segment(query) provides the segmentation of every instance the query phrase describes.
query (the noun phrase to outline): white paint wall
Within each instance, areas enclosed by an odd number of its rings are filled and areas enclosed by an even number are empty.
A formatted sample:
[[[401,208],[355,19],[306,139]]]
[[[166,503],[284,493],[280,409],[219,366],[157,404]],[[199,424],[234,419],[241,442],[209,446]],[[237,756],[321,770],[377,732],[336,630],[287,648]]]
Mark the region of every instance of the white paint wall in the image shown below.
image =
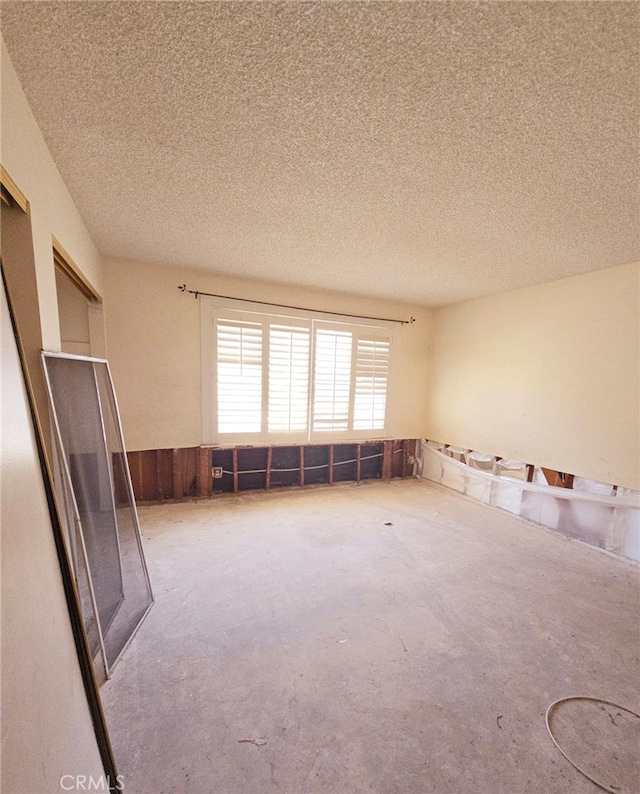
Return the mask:
[[[434,318],[434,341],[427,436],[434,439],[544,466],[640,490],[639,296],[640,266],[631,264],[437,309]]]
[[[189,288],[253,300],[269,301],[308,308],[403,319],[415,315],[416,324],[398,328],[394,346],[395,365],[399,374],[389,395],[390,435],[400,438],[420,436],[426,425],[429,350],[432,312],[425,308],[265,282],[234,278],[198,271],[157,266],[133,261],[106,260],[105,307],[108,355],[113,374],[124,426],[125,441],[129,450],[193,446],[200,445],[202,438],[200,323],[200,304],[193,296],[181,293],[177,286],[185,282]]]
[[[34,118],[10,59],[4,41],[0,41],[1,73],[0,161],[30,203],[30,207],[43,342],[46,349],[60,351],[60,337],[52,243],[52,234],[56,237],[100,295],[103,289],[102,260],[52,158]]]

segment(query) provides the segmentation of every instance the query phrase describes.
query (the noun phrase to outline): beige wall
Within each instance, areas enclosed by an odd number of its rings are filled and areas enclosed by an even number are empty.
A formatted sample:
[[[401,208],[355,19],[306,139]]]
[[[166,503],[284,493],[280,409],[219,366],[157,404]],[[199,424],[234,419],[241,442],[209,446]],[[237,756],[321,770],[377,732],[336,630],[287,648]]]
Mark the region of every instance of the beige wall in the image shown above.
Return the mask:
[[[0,787],[5,794],[43,794],[60,790],[59,783],[62,775],[93,775],[96,779],[104,774],[82,681],[72,633],[34,439],[19,363],[3,292],[1,308],[2,373],[1,408],[2,425],[1,484],[1,568],[2,742],[2,765]]]
[[[163,267],[129,261],[107,260],[105,280],[105,307],[108,353],[121,411],[127,448],[133,450],[199,445],[202,441],[200,303],[191,295],[181,293],[177,286],[185,282],[189,288],[253,300],[261,300],[311,308],[403,319],[415,315],[416,324],[399,327],[394,345],[395,364],[400,376],[389,396],[390,434],[398,438],[421,436],[426,425],[429,347],[431,335],[431,311],[420,307],[216,275],[206,272]]]
[[[52,244],[52,234],[56,237],[98,293],[102,295],[102,260],[78,212],[54,162],[34,118],[18,79],[3,41],[1,41],[1,55],[2,103],[0,123],[0,161],[30,203],[30,209],[43,345],[46,349],[60,351],[60,338]]]
[[[427,432],[430,438],[637,489],[640,488],[639,367],[639,266],[627,265],[441,308],[435,312],[430,408]]]
[[[93,775],[97,780],[103,771],[75,648],[40,470],[34,451],[32,429],[24,402],[20,370],[3,297],[2,310],[2,493],[1,497],[2,619],[2,792],[58,792],[61,775]],[[43,423],[48,419],[39,351],[42,346],[59,351],[60,340],[51,234],[55,234],[99,289],[102,285],[100,258],[50,156],[2,43],[1,61],[2,97],[0,161],[29,201],[30,215],[14,209],[2,212],[3,259],[20,328],[31,378]]]
[[[62,352],[89,356],[91,353],[89,315],[89,302],[81,292],[65,274],[56,268],[55,276]]]

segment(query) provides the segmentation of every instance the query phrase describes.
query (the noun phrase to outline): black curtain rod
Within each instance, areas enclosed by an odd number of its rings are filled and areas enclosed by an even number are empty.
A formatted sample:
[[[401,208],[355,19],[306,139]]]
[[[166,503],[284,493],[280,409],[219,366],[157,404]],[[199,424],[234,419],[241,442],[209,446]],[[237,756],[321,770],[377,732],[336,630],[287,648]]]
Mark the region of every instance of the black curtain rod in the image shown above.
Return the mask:
[[[232,296],[221,295],[200,291],[189,290],[184,283],[178,287],[182,292],[192,294],[197,298],[202,295],[212,297],[244,302],[249,302],[261,305],[269,306],[288,309],[299,310],[352,318],[388,322],[392,322],[400,324],[413,324],[415,321],[415,317],[411,316],[410,320],[401,320],[390,318],[385,318],[366,316],[340,312],[320,310],[255,300],[249,300]]]

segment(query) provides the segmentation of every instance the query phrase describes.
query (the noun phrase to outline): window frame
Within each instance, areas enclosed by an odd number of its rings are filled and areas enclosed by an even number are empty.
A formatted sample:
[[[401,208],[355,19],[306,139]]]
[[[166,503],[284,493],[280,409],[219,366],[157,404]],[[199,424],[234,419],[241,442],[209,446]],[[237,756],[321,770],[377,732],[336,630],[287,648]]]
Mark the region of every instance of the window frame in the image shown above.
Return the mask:
[[[264,305],[247,301],[201,296],[201,363],[202,385],[202,432],[203,444],[225,447],[244,445],[262,446],[315,444],[365,441],[391,438],[390,426],[392,385],[394,381],[394,339],[396,328],[393,322],[348,317],[340,318],[322,312],[274,307],[267,312]],[[359,337],[367,338],[367,328],[376,336],[388,337],[389,347],[385,401],[384,428],[371,430],[313,430],[313,408],[315,384],[316,329],[347,330],[351,332],[352,352],[349,403],[349,424],[353,425],[357,363],[357,342]],[[248,433],[217,433],[217,390],[215,381],[217,370],[217,319],[235,319],[234,314],[239,319],[250,319],[245,315],[253,315],[256,320],[263,323],[262,356],[262,428],[260,432]],[[296,433],[268,432],[269,323],[276,325],[280,322],[307,325],[309,329],[309,385],[307,399],[307,428],[305,432]]]

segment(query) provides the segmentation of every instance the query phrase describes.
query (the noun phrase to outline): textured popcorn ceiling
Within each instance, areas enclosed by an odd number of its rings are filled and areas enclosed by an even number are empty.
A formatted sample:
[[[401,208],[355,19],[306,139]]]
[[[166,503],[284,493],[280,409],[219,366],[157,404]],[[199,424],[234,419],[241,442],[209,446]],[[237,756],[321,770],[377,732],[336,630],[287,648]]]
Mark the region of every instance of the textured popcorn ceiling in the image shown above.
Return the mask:
[[[439,305],[640,259],[638,233],[639,4],[607,2],[284,2],[83,2],[2,2],[2,32],[28,98],[56,162],[102,254],[210,269],[225,273]]]

